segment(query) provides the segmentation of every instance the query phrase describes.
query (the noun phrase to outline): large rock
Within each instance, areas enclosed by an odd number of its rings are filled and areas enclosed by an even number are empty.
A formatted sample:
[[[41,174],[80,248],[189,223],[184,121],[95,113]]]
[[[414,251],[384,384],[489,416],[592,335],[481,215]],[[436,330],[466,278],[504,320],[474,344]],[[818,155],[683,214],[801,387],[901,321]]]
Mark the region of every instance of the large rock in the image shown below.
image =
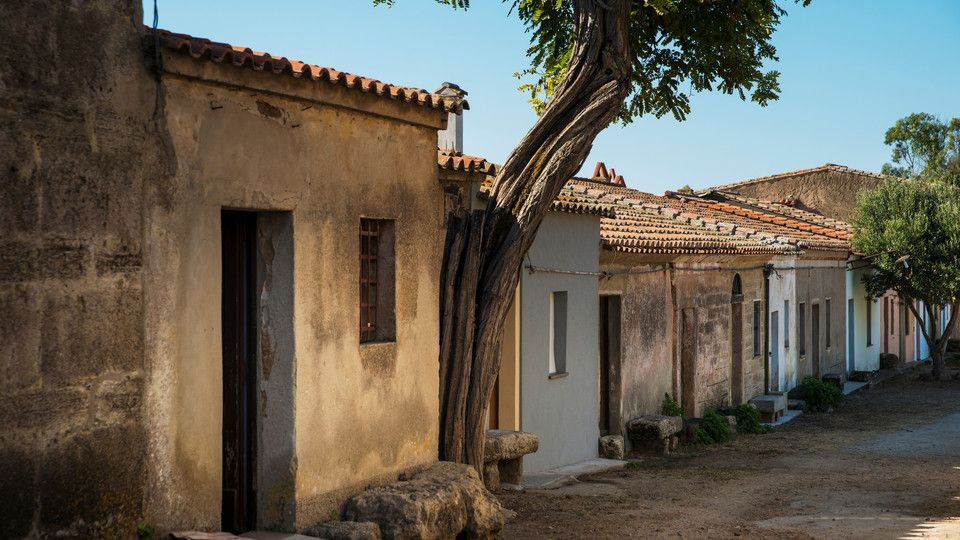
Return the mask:
[[[600,456],[604,458],[622,460],[624,457],[624,440],[622,436],[618,435],[608,435],[600,437],[599,444]]]
[[[469,466],[445,462],[440,462],[404,481],[388,486],[370,489],[355,496],[344,503],[342,514],[344,520],[349,521],[377,523],[383,538],[445,539],[450,538],[493,538],[498,536],[504,524],[503,510],[498,500],[486,490],[477,472]]]
[[[304,531],[306,535],[327,540],[381,540],[382,537],[379,526],[375,523],[367,522],[336,521],[319,524]]]
[[[539,445],[539,438],[534,434],[520,431],[500,430],[487,430],[484,451],[484,462],[488,463],[493,461],[508,460],[520,458],[527,454],[537,452]]]
[[[648,441],[653,440],[661,440],[677,434],[683,429],[683,421],[681,417],[660,415],[648,415],[631,419],[627,426],[628,432],[631,440],[644,440]]]
[[[896,369],[899,364],[899,358],[896,354],[888,353],[880,353],[880,369]]]

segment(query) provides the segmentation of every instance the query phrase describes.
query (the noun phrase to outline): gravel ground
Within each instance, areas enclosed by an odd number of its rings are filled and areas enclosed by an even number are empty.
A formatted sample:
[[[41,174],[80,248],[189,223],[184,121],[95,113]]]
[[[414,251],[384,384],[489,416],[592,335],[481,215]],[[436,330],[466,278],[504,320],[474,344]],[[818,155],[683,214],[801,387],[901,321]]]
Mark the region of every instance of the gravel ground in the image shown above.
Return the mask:
[[[731,444],[709,447],[685,447],[669,458],[648,458],[625,470],[583,478],[580,482],[554,490],[499,494],[504,506],[518,513],[505,528],[504,538],[804,538],[960,538],[960,381],[919,382],[914,375],[903,375],[849,397],[846,404],[833,414],[804,416],[767,434],[743,436]]]

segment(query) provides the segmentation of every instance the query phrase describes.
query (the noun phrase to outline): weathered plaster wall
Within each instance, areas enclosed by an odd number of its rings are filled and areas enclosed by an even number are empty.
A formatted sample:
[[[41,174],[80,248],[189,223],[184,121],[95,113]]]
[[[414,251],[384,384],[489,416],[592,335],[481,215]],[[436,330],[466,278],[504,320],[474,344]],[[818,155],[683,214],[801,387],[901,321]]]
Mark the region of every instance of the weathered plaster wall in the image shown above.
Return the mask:
[[[793,196],[799,200],[801,208],[810,209],[829,217],[850,221],[853,217],[855,210],[857,193],[863,190],[875,189],[881,181],[879,178],[850,172],[820,171],[742,186],[727,188],[731,191],[762,199],[774,201]]]
[[[4,486],[0,514],[0,536],[132,537],[143,510],[145,439],[141,410],[145,382],[141,226],[141,191],[144,185],[160,181],[168,169],[153,116],[157,86],[144,63],[140,43],[140,1],[91,0],[82,2],[0,2],[0,276],[0,453],[0,485]]]
[[[764,365],[762,355],[753,353],[753,301],[763,301],[763,259],[751,257],[714,257],[688,258],[623,254],[604,251],[600,266],[612,275],[600,281],[601,294],[616,294],[622,297],[621,330],[621,417],[625,422],[639,415],[659,413],[666,392],[682,403],[681,334],[681,318],[684,308],[696,319],[693,340],[695,348],[695,414],[702,414],[705,409],[731,404],[734,396],[732,330],[732,290],[734,276],[740,274],[743,296],[741,307],[742,393],[744,401],[764,392]]]
[[[813,359],[813,305],[820,305],[820,316],[820,374],[837,373],[846,373],[846,288],[845,261],[841,259],[830,261],[820,261],[800,258],[797,262],[796,279],[796,303],[805,302],[806,308],[805,355],[799,357],[800,372],[799,379],[814,374]],[[829,297],[831,306],[830,347],[827,346],[827,314],[826,301]]]
[[[732,401],[731,310],[731,293],[734,276],[739,273],[743,287],[743,349],[745,399],[763,393],[763,358],[754,354],[752,338],[753,326],[753,300],[763,300],[761,262],[747,257],[717,263],[707,262],[677,261],[672,280],[678,317],[684,308],[694,310],[696,325],[696,390],[694,415],[700,415],[707,409],[730,405]],[[680,355],[679,345],[674,353]]]
[[[769,331],[769,352],[776,350],[777,363],[773,361],[774,357],[771,353],[768,361],[769,366],[768,370],[770,381],[769,388],[773,391],[790,391],[798,382],[797,375],[799,371],[797,348],[792,342],[796,333],[796,299],[796,290],[795,259],[785,259],[774,261],[774,267],[769,277],[769,311],[767,317]],[[777,318],[777,335],[774,337],[773,322]]]
[[[290,523],[300,528],[329,517],[343,498],[371,483],[395,479],[398,472],[435,461],[437,452],[438,372],[438,286],[443,233],[443,196],[438,184],[435,154],[436,128],[272,94],[165,76],[166,119],[178,162],[174,181],[147,191],[145,279],[149,309],[147,352],[157,382],[148,394],[152,455],[150,512],[159,523],[215,528],[220,516],[221,359],[220,310],[220,209],[225,207],[287,213],[291,227],[291,252],[293,346],[285,366],[261,360],[261,387],[268,391],[275,377],[288,373],[292,404],[293,441],[260,440],[279,460],[267,464],[272,473],[259,478],[263,524]],[[360,345],[358,325],[359,223],[361,217],[396,219],[396,343]],[[238,72],[233,67],[210,64],[197,68],[189,58],[164,57],[168,70],[203,70],[204,77],[225,80],[238,76],[245,85],[285,92],[290,81],[266,73]],[[270,450],[273,444],[293,445],[295,460],[280,449]],[[264,426],[275,420],[272,412],[261,408]],[[341,99],[377,99],[340,94]],[[269,408],[272,396],[261,394]]]
[[[879,359],[881,340],[881,303],[875,300],[868,300],[866,290],[862,280],[869,269],[860,267],[867,263],[855,259],[852,263],[853,270],[846,271],[846,280],[847,298],[853,300],[854,310],[854,324],[853,337],[854,369],[860,371],[871,371],[879,369]],[[871,316],[866,315],[868,308],[871,312]],[[868,334],[867,324],[872,326]]]
[[[539,451],[524,458],[525,471],[536,472],[596,457],[599,437],[599,408],[598,399],[599,357],[598,314],[599,310],[598,279],[596,275],[580,275],[546,271],[529,272],[521,269],[520,297],[521,301],[521,425],[523,430],[537,434],[540,439]],[[599,217],[553,212],[546,216],[528,254],[528,259],[534,266],[566,271],[597,272],[599,265]],[[567,326],[566,377],[549,379],[550,295],[556,291],[567,291]]]
[[[669,270],[656,270],[663,265],[647,264],[630,265],[622,254],[617,262],[611,261],[618,256],[605,251],[603,269],[610,272],[622,272],[600,281],[600,294],[620,295],[621,299],[620,402],[620,417],[624,423],[637,416],[645,414],[659,414],[665,393],[674,394],[673,323],[673,304]]]

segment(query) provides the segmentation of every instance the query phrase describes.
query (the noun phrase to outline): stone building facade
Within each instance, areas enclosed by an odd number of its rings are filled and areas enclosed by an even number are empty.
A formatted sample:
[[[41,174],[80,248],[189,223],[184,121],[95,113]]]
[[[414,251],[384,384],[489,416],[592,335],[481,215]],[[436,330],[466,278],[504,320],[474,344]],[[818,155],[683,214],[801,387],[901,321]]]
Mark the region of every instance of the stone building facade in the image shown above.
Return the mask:
[[[7,493],[0,514],[0,537],[41,536],[132,537],[141,521],[159,529],[301,529],[331,516],[345,496],[437,460],[439,283],[445,202],[436,164],[437,133],[462,102],[189,36],[143,30],[139,3],[99,0],[80,3],[4,3],[0,52],[0,128],[3,195],[0,199],[0,303],[7,316],[0,324],[0,368],[4,373],[0,413],[0,479]],[[226,508],[235,498],[247,521],[227,523]],[[241,368],[224,361],[228,352],[243,360]],[[237,485],[226,482],[236,467]]]
[[[862,191],[876,188],[883,179],[884,175],[833,164],[827,164],[822,166],[731,183],[709,188],[704,191],[721,191],[739,194],[766,201],[781,202],[831,218],[851,222],[855,212],[857,194]]]

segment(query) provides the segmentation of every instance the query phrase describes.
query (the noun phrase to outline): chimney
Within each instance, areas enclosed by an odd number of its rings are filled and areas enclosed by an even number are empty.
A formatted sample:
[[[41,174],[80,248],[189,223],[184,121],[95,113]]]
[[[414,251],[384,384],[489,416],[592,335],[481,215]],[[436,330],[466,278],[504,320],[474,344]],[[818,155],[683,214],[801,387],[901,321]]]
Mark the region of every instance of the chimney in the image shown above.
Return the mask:
[[[605,163],[598,161],[595,166],[592,178],[595,179],[605,179],[610,178],[606,168]]]
[[[442,150],[451,150],[459,153],[463,153],[463,116],[462,112],[458,114],[448,113],[448,121],[446,129],[438,132],[438,147]],[[433,93],[443,96],[452,97],[463,99],[468,93],[452,82],[445,82]],[[463,109],[465,110],[469,109],[469,105],[464,100]]]

